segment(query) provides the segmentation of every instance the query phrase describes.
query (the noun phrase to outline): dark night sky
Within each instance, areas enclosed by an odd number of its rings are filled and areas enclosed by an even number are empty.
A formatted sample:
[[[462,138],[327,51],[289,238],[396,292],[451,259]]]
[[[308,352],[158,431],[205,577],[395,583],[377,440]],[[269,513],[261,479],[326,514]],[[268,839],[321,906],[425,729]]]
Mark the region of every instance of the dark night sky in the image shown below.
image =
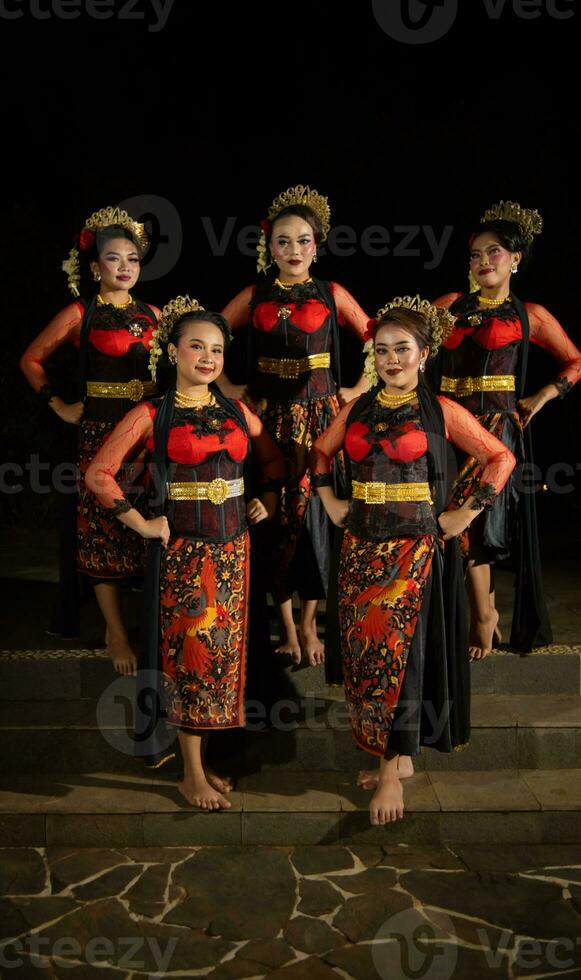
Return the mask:
[[[10,459],[41,451],[52,461],[59,456],[57,424],[40,410],[17,369],[17,358],[28,342],[68,299],[65,277],[59,267],[84,219],[98,207],[153,195],[166,200],[167,215],[160,212],[162,241],[151,259],[150,272],[165,259],[169,268],[164,276],[148,279],[147,266],[138,295],[159,305],[178,293],[189,292],[209,308],[220,306],[255,277],[254,258],[239,254],[237,232],[263,217],[272,198],[289,185],[305,182],[329,196],[334,224],[351,226],[358,241],[354,256],[328,255],[316,271],[347,286],[370,313],[393,295],[418,291],[428,298],[466,285],[466,229],[491,204],[503,197],[540,210],[546,224],[532,264],[519,278],[518,295],[548,306],[580,345],[579,263],[578,118],[568,105],[577,88],[579,11],[566,0],[539,0],[537,19],[522,19],[518,0],[461,0],[454,23],[439,41],[407,45],[389,36],[376,17],[370,0],[345,5],[305,3],[199,4],[191,0],[176,0],[163,30],[152,32],[152,0],[136,0],[132,10],[146,19],[128,21],[120,17],[124,2],[114,4],[119,17],[100,22],[85,15],[69,23],[55,15],[40,21],[33,10],[58,8],[57,0],[6,0],[4,7],[24,13],[19,19],[0,21],[5,181],[3,199],[2,273],[6,340],[1,392]],[[579,459],[579,394],[564,403],[552,402],[536,426],[537,455],[545,462]],[[453,230],[441,260],[429,269],[433,251],[423,230],[410,243],[420,254],[401,256],[402,226],[427,226],[438,239],[447,225]],[[389,256],[368,255],[361,249],[361,235],[370,224],[387,227],[392,242]],[[218,234],[231,215],[235,230],[223,256],[213,255],[207,232],[209,222]],[[555,374],[551,362],[534,357],[531,378],[541,384]],[[22,504],[11,496],[7,512],[22,518]],[[557,19],[555,13],[572,11],[571,20]],[[403,0],[383,0],[383,7],[398,6]],[[547,67],[556,53],[557,68]]]

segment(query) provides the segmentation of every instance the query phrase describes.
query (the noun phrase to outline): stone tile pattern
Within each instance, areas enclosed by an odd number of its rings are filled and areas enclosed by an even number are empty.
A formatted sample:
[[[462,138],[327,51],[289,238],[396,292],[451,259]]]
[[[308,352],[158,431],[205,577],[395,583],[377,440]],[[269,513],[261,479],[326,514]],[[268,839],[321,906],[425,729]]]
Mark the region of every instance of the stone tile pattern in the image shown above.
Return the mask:
[[[9,978],[56,977],[90,980],[107,975],[120,980],[195,975],[224,980],[266,977],[283,980],[342,977],[367,980],[413,975],[458,980],[480,976],[511,978],[581,973],[581,845],[450,845],[360,844],[349,846],[82,848],[0,848],[0,883],[6,898],[0,900],[0,958]]]

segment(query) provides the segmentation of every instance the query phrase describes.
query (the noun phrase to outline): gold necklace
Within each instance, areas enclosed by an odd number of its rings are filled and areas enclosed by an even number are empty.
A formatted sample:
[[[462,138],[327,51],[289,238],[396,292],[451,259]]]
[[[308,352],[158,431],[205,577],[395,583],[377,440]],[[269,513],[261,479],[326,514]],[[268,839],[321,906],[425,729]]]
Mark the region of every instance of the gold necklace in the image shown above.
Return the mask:
[[[495,308],[500,306],[506,302],[510,298],[508,293],[504,298],[500,299],[490,299],[481,295],[478,296],[478,300],[479,304],[485,307],[491,308]]]
[[[382,406],[390,408],[396,408],[413,401],[417,399],[417,389],[407,393],[401,394],[393,394],[381,389],[377,396],[378,400]]]
[[[102,296],[99,293],[97,296],[97,305],[101,306],[106,305],[112,305],[116,309],[124,309],[132,305],[133,301],[131,294],[128,294],[128,300],[124,303],[119,305],[103,300]]]
[[[305,280],[301,282],[291,283],[284,283],[277,277],[274,281],[275,285],[279,286],[282,289],[288,291],[292,289],[298,285],[304,285],[312,282],[312,277],[309,277]]]
[[[176,390],[175,401],[175,406],[179,408],[194,408],[206,405],[216,404],[213,394],[210,390],[206,391],[202,396],[191,396]]]

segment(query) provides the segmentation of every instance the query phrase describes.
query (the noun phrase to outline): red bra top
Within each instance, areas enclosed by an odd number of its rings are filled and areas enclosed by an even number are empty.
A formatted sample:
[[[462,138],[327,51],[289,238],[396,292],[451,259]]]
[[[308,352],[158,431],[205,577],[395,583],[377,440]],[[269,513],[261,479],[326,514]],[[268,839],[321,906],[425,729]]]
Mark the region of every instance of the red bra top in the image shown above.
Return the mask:
[[[520,318],[512,320],[503,320],[492,317],[480,325],[456,324],[443,346],[450,351],[458,348],[466,336],[470,336],[480,346],[489,350],[497,349],[522,340],[522,328]]]
[[[422,457],[427,451],[427,438],[425,432],[410,421],[398,426],[397,433],[392,437],[369,439],[370,428],[362,422],[356,420],[348,429],[345,438],[345,448],[350,458],[357,462],[365,458],[369,453],[375,441],[390,460],[401,463],[409,463]]]
[[[131,322],[139,325],[143,331],[140,335],[135,335],[127,328],[101,330],[92,328],[89,333],[89,341],[92,346],[101,353],[111,357],[120,357],[125,355],[133,345],[140,344],[148,351],[153,332],[154,324],[144,316],[135,315]]]
[[[208,457],[220,452],[225,451],[234,462],[240,462],[246,457],[248,449],[248,441],[246,435],[233,419],[227,417],[223,422],[219,432],[208,434],[197,434],[191,424],[178,425],[171,428],[168,439],[167,452],[169,459],[178,464],[194,466],[204,462]],[[147,448],[153,452],[153,437],[147,441]],[[152,418],[156,413],[152,409]]]
[[[270,301],[259,303],[255,309],[253,319],[253,325],[257,330],[268,333],[275,327],[280,318],[279,309],[284,305],[291,311],[289,319],[295,327],[306,333],[312,333],[321,328],[329,316],[330,311],[325,304],[315,299],[309,299],[299,305],[290,302],[286,305],[280,302]]]

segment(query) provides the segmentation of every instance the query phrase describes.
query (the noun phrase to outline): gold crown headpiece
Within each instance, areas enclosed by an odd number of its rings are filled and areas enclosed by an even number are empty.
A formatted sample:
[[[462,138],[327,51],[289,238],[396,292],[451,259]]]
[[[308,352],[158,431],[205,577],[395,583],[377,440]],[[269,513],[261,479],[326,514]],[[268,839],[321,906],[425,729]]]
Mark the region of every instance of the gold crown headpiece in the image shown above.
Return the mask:
[[[379,310],[376,316],[377,321],[383,318],[390,309],[399,308],[409,309],[422,315],[427,319],[430,327],[430,357],[434,356],[442,342],[448,335],[455,323],[455,318],[447,309],[434,306],[427,300],[423,299],[417,293],[414,297],[396,297]]]
[[[501,220],[509,221],[517,224],[521,229],[525,241],[529,244],[533,241],[534,235],[542,233],[543,219],[537,210],[526,209],[521,207],[518,203],[509,201],[501,201],[488,209],[480,220],[483,223],[488,221]]]
[[[317,217],[322,227],[322,242],[326,239],[330,229],[331,214],[328,199],[309,187],[302,185],[297,185],[281,193],[272,203],[268,211],[267,220],[261,222],[261,233],[257,249],[258,253],[257,268],[259,272],[265,272],[271,265],[267,249],[266,234],[275,218],[284,208],[294,205],[303,205],[309,207]]]
[[[366,335],[367,339],[364,350],[367,354],[364,369],[370,388],[379,382],[375,366],[373,333],[379,321],[392,309],[404,308],[421,314],[427,319],[430,328],[429,349],[429,358],[435,356],[442,342],[449,334],[455,322],[455,318],[447,309],[436,307],[417,294],[413,296],[396,297],[378,310],[375,319],[369,321]]]
[[[205,310],[197,301],[187,295],[177,297],[166,304],[161,311],[159,322],[153,332],[150,347],[149,367],[152,378],[156,381],[156,373],[157,363],[162,353],[162,344],[167,344],[174,324],[179,318],[188,313]]]
[[[79,256],[79,250],[84,251],[91,247],[95,241],[95,232],[112,225],[118,225],[129,231],[133,239],[144,253],[149,241],[144,224],[137,222],[125,211],[117,207],[110,206],[93,213],[85,222],[79,236],[78,244],[73,245],[69,253],[69,258],[62,263],[62,269],[67,274],[69,289],[75,297],[79,296],[80,271]]]

